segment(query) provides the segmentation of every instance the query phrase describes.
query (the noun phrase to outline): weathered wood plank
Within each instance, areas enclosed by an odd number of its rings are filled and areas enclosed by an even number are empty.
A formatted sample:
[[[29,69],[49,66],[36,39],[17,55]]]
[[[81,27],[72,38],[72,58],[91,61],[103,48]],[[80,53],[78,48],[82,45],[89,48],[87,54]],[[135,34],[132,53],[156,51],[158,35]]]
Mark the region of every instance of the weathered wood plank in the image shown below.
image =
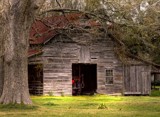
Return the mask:
[[[90,50],[88,46],[81,46],[80,53],[80,58],[79,59],[81,60],[78,60],[82,63],[90,63]]]
[[[141,95],[141,92],[124,92],[124,95]]]

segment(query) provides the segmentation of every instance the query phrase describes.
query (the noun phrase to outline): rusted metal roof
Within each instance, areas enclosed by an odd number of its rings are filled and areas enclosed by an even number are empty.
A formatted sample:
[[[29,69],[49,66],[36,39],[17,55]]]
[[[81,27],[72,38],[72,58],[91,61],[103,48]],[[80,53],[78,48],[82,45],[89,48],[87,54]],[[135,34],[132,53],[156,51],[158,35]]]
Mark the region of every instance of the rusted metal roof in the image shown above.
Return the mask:
[[[29,40],[30,44],[42,44],[48,40],[52,38],[56,35],[57,35],[58,31],[58,30],[63,29],[68,27],[68,25],[72,24],[80,26],[84,25],[87,26],[95,26],[99,24],[96,21],[90,20],[85,21],[85,22],[81,20],[84,16],[83,14],[78,13],[74,14],[76,13],[72,14],[64,15],[49,17],[43,19],[35,20],[37,21],[33,23],[30,33],[30,37]]]
[[[91,26],[89,27],[95,26],[99,26],[99,23],[98,23],[94,20],[89,19],[85,20],[85,15],[81,13],[71,13],[73,14],[60,15],[51,17],[47,17],[42,19],[37,19],[32,25],[30,32],[30,36],[29,41],[30,45],[37,45],[44,44],[50,40],[51,39],[58,34],[58,30],[68,28],[70,24],[71,25],[74,25],[83,27],[84,26]],[[40,52],[43,52],[39,49],[36,50],[30,49],[29,48],[28,55],[30,57]]]
[[[28,51],[28,57],[31,57],[42,53],[42,50],[40,49],[31,49],[31,47]]]

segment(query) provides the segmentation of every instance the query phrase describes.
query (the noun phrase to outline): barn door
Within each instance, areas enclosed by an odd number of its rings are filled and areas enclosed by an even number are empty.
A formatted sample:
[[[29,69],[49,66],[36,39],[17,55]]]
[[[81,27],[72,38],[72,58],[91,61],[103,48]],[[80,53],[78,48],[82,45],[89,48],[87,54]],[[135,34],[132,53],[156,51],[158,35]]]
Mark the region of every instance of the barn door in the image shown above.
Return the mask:
[[[148,95],[150,93],[151,83],[149,67],[145,66],[139,66],[141,65],[137,66],[139,65],[135,66],[125,66],[124,71],[124,94],[127,95]]]
[[[95,64],[73,64],[72,67],[72,94],[74,95],[89,94],[90,94],[95,92],[97,88],[97,65]]]
[[[42,95],[43,93],[43,65],[41,64],[34,64],[32,65],[28,65],[28,77],[29,91],[31,95]]]
[[[151,87],[151,80],[149,76],[148,72],[141,71],[143,72],[141,72],[142,78],[142,85],[141,83],[142,87],[142,94],[145,95],[150,93]]]
[[[124,94],[127,95],[141,94],[141,91],[139,90],[141,90],[139,86],[139,85],[141,81],[140,77],[139,79],[139,72],[140,74],[139,70],[141,70],[136,66],[127,66],[125,67],[124,78],[125,76],[124,81]]]

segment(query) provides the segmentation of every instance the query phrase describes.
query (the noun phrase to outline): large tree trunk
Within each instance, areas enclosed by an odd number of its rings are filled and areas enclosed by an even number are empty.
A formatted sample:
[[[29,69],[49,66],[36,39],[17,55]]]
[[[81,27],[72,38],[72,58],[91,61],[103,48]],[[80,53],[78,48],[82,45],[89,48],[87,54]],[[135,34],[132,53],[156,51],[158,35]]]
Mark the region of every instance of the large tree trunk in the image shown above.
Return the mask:
[[[0,97],[2,95],[3,87],[3,81],[4,77],[3,72],[4,74],[3,67],[4,69],[3,65],[4,61],[3,63],[3,44],[1,36],[0,39],[1,37],[0,42]],[[0,35],[1,35],[1,34],[0,33]]]
[[[5,18],[4,33],[4,83],[2,95],[0,99],[0,103],[7,104],[12,103],[16,103],[21,104],[19,103],[27,104],[31,104],[32,102],[30,99],[28,88],[28,72],[27,68],[28,64],[27,62],[28,60],[27,56],[28,48],[28,43],[29,31],[32,21],[32,17],[34,17],[33,13],[35,9],[34,9],[32,0],[9,0],[10,4],[4,4],[7,5],[5,9],[6,11],[3,17]],[[4,0],[4,2],[9,2],[6,0]]]
[[[0,96],[1,96],[3,88],[3,77],[4,79],[3,75],[4,71],[3,73],[3,67],[4,69],[3,64],[3,41],[2,28],[3,28],[2,25],[2,19],[0,19],[0,32],[1,30],[0,35]]]
[[[3,57],[4,53],[3,55],[4,49],[4,39],[3,41],[4,36],[3,31],[4,27],[3,27],[5,22],[4,21],[4,20],[1,13],[0,14],[0,97],[2,94],[3,88],[3,84],[4,74],[3,76],[4,70],[3,64],[4,65],[3,59],[4,61],[4,55]],[[2,5],[2,2],[1,0],[0,3]],[[3,7],[1,6],[0,5],[0,9]]]
[[[2,95],[2,91],[3,91],[3,78],[5,78],[3,77],[3,58],[2,58],[2,55],[0,54],[1,57],[0,58],[0,97]],[[2,47],[0,43],[0,47]],[[0,48],[1,49],[1,48]],[[0,50],[1,51],[1,50]]]

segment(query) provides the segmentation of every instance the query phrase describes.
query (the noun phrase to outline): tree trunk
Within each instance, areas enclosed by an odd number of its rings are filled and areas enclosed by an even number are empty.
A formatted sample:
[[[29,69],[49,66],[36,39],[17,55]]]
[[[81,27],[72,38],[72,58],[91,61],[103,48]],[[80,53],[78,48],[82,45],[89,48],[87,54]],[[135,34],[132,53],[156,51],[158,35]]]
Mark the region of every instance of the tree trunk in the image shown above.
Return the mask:
[[[20,103],[27,104],[31,104],[32,102],[29,95],[28,84],[28,67],[27,69],[28,63],[27,64],[28,58],[27,59],[28,50],[28,42],[29,32],[32,21],[32,17],[34,17],[33,13],[35,9],[34,9],[32,0],[9,0],[10,4],[9,3],[7,4],[5,16],[4,35],[4,83],[2,95],[0,99],[0,103],[5,104],[15,103],[20,104]],[[5,1],[3,2],[9,2],[7,1],[3,0]]]
[[[3,67],[4,69],[3,65],[4,61],[3,63],[3,44],[1,36],[0,39],[0,97],[2,95],[3,87],[3,81],[4,77],[3,72],[4,74]],[[1,28],[0,27],[0,29],[1,29]],[[1,34],[0,33],[0,35],[1,35]]]
[[[3,40],[2,33],[0,33],[0,96],[1,96],[3,88],[3,77],[4,79],[3,74],[3,67],[4,69],[3,64],[3,42],[2,38]],[[2,27],[0,27],[1,32],[2,31]],[[1,21],[0,24],[1,26]],[[0,20],[1,20],[1,19],[0,18]]]
[[[2,14],[0,14],[0,97],[2,94],[3,88],[3,84],[4,74],[3,76],[4,70],[4,66],[3,68],[4,62],[4,55],[3,57],[4,53],[3,55],[4,49],[4,42],[3,38],[4,38],[3,32],[4,26],[3,28],[4,24],[4,19],[2,18]],[[0,3],[1,5],[1,1]]]
[[[3,87],[3,77],[4,79],[3,74],[3,59],[4,58],[0,57],[0,97],[2,95]]]

